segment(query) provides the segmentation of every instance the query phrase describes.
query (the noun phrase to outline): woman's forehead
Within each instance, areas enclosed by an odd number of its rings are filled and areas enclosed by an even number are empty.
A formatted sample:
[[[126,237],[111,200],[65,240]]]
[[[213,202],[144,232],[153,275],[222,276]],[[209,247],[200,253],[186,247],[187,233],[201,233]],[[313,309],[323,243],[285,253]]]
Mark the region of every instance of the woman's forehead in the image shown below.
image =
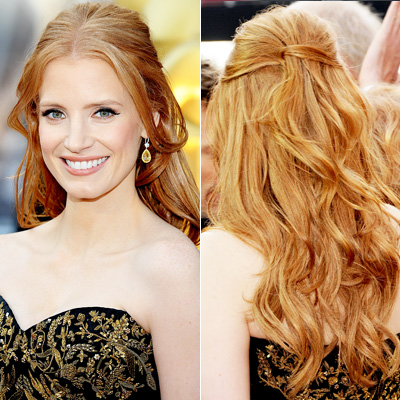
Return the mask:
[[[40,103],[52,102],[56,99],[62,99],[76,101],[83,99],[89,103],[95,103],[99,101],[132,101],[127,89],[119,79],[113,68],[109,64],[102,60],[93,58],[83,58],[79,59],[66,57],[56,59],[50,62],[46,67],[44,73],[41,87],[39,91]]]

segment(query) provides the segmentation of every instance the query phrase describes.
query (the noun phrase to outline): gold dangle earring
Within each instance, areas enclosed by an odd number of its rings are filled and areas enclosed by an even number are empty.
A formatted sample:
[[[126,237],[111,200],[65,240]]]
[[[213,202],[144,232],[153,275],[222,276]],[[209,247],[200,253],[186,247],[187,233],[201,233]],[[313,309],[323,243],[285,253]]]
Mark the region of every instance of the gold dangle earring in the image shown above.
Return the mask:
[[[143,162],[147,164],[148,163],[151,161],[151,154],[149,150],[148,151],[149,144],[149,140],[150,139],[146,138],[144,143],[145,149],[142,154],[141,158]]]

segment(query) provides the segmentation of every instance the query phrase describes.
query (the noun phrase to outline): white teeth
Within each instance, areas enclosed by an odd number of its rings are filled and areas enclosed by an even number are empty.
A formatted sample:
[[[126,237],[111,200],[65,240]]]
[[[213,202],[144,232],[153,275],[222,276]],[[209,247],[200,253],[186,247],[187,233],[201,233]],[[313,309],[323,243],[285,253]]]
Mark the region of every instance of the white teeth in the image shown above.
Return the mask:
[[[74,169],[78,170],[89,169],[97,166],[104,162],[109,157],[104,157],[96,160],[84,161],[73,161],[66,159],[65,160],[68,166]]]

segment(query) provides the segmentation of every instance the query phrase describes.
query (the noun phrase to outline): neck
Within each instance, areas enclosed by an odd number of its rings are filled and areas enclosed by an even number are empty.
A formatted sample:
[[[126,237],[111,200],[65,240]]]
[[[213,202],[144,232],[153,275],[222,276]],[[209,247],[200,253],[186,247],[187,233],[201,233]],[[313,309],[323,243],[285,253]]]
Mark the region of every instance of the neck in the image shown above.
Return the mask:
[[[141,230],[145,227],[147,219],[153,214],[140,200],[134,185],[121,184],[110,192],[100,198],[93,200],[86,200],[78,199],[67,196],[66,208],[61,215],[52,221],[52,245],[56,248],[64,248],[75,255],[100,254],[119,252],[130,249],[140,244],[141,237]]]

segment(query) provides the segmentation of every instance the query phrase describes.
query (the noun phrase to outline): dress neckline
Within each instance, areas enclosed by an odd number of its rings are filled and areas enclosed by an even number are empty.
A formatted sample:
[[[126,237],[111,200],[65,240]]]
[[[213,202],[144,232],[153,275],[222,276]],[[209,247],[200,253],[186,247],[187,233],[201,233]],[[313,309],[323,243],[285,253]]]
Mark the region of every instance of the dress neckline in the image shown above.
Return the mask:
[[[272,345],[277,346],[280,348],[282,348],[279,344],[269,339],[265,338],[260,338],[252,336],[250,336],[250,341],[255,342],[264,342]],[[400,340],[400,332],[393,335],[397,336]],[[385,339],[386,342],[390,342],[390,339],[388,338]],[[339,348],[338,347],[337,344],[334,348],[335,349]],[[327,345],[324,346],[327,347]]]
[[[5,298],[0,294],[0,304],[3,302],[7,310],[4,310],[9,313],[13,320],[15,324],[22,333],[28,332],[33,329],[38,325],[46,322],[49,320],[53,320],[60,316],[68,313],[69,312],[75,312],[75,313],[80,311],[84,314],[90,311],[101,311],[112,312],[116,313],[120,315],[126,315],[130,319],[131,323],[136,325],[140,327],[147,335],[152,335],[140,325],[126,310],[118,309],[110,307],[98,306],[90,306],[74,307],[57,313],[47,317],[27,328],[23,329],[16,318],[14,313],[12,309]]]

